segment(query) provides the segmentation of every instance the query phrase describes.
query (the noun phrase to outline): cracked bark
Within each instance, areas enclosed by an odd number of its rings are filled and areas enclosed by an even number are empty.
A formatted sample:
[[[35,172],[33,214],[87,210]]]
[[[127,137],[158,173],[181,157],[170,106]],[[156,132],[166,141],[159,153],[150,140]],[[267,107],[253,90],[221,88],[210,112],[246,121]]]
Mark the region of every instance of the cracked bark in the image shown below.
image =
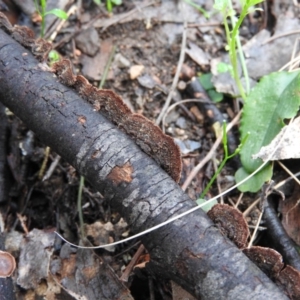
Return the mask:
[[[9,176],[8,172],[8,168],[6,159],[7,155],[7,141],[8,143],[7,132],[8,124],[7,117],[5,114],[5,107],[0,102],[0,212],[2,216],[5,215],[6,209],[7,209],[8,191],[9,182],[8,177]],[[4,300],[15,300],[13,283],[11,276],[6,278],[0,278],[0,298]],[[6,233],[0,231],[0,251],[5,251],[5,239]]]
[[[85,102],[73,91],[59,83],[53,74],[40,70],[37,62],[30,53],[0,30],[0,100],[33,130],[38,137],[78,170],[110,201],[111,206],[119,212],[128,222],[132,233],[139,232],[187,210],[195,205],[173,180],[150,158],[140,150],[134,142]],[[143,237],[142,242],[150,253],[151,259],[148,269],[163,277],[172,279],[198,298],[207,299],[287,299],[285,295],[238,249],[218,232],[204,212],[199,210]]]

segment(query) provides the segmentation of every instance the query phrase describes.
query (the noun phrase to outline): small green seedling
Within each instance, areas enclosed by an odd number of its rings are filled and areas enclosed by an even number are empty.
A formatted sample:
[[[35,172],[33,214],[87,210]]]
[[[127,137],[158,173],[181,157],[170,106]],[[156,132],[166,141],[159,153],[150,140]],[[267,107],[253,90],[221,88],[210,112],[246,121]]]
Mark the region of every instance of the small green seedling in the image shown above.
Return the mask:
[[[108,12],[111,13],[113,8],[113,6],[117,6],[122,4],[122,0],[106,0],[106,7]],[[93,0],[95,4],[99,5],[101,4],[101,0]]]
[[[250,90],[250,83],[248,73],[246,66],[245,60],[240,41],[239,36],[239,29],[243,21],[249,12],[255,11],[254,6],[264,1],[262,0],[245,0],[241,1],[242,10],[237,20],[236,17],[236,12],[232,9],[232,0],[215,0],[214,4],[214,8],[221,13],[223,17],[223,21],[225,29],[227,42],[227,49],[229,53],[230,61],[232,68],[233,77],[236,83],[240,93],[241,97],[245,100],[247,95]],[[245,79],[246,85],[246,91],[245,91],[240,79],[240,75],[238,71],[238,55],[240,61]],[[231,23],[232,29],[230,29],[228,18],[230,19]]]
[[[195,8],[201,13],[203,14],[206,19],[208,19],[210,16],[210,14],[199,5],[190,0],[183,0],[187,3]]]
[[[217,103],[223,100],[223,94],[216,91],[216,90],[211,80],[212,78],[212,73],[206,73],[208,74],[203,74],[198,77],[200,82],[202,86],[206,91],[209,97],[213,102]]]
[[[55,50],[51,50],[49,53],[48,57],[49,59],[49,65],[52,66],[52,65],[60,60],[60,57],[59,53]]]
[[[46,0],[40,0],[40,5],[38,5],[38,1],[36,0],[34,0],[36,10],[41,17],[42,21],[41,22],[41,35],[42,39],[44,37],[45,29],[45,19],[46,15],[48,15],[52,14],[58,17],[58,18],[66,20],[68,18],[67,14],[63,10],[59,9],[56,8],[49,11],[46,11]]]
[[[248,138],[249,134],[246,135],[242,140],[240,144],[236,149],[231,155],[229,155],[228,146],[227,136],[226,129],[226,122],[224,122],[222,127],[223,131],[223,137],[222,139],[224,151],[224,158],[221,163],[217,170],[202,193],[200,196],[200,199],[203,199],[206,194],[221,171],[229,159],[230,159],[239,154],[242,149]]]

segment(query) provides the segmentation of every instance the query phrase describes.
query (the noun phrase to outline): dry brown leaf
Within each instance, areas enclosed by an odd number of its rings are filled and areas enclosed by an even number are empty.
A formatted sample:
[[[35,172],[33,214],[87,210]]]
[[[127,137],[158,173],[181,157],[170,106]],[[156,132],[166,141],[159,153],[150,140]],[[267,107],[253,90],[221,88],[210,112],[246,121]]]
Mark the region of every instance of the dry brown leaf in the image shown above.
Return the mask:
[[[260,151],[257,154],[253,155],[253,159],[260,158],[264,161],[268,160],[270,156],[273,152],[275,147],[279,146],[278,147],[275,152],[269,160],[279,160],[295,158],[300,158],[300,116],[294,120],[294,122],[283,128],[280,132],[273,140],[269,145],[262,147]],[[282,140],[283,133],[284,136]]]

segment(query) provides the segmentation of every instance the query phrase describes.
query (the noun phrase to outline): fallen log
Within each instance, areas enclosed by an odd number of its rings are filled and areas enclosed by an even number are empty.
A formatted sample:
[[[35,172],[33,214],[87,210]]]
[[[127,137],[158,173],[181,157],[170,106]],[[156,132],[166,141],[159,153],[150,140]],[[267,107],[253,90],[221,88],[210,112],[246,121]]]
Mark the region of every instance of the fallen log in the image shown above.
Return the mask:
[[[128,223],[132,233],[136,233],[162,222],[195,206],[195,204],[166,173],[127,136],[98,112],[94,111],[92,106],[83,100],[71,89],[61,84],[53,74],[42,70],[37,61],[29,52],[0,29],[0,101],[25,123],[36,135],[39,139],[49,146],[73,166],[110,201],[111,207],[120,213]],[[222,236],[203,211],[197,210],[187,217],[177,220],[162,228],[144,236],[142,242],[150,254],[151,260],[148,266],[149,270],[165,278],[172,279],[198,298],[205,299],[287,299],[274,283],[253,264],[232,242]]]

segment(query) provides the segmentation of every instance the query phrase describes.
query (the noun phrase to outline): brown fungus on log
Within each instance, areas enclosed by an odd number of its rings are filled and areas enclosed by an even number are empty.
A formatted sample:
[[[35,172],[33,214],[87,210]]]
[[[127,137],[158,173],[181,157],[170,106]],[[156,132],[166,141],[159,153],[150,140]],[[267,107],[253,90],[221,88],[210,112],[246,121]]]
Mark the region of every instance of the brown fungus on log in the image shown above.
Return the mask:
[[[241,212],[234,208],[226,204],[216,204],[207,214],[210,218],[216,225],[223,235],[226,236],[236,244],[238,248],[245,248],[247,244],[247,240],[249,235],[249,231],[247,223],[243,216]]]
[[[110,90],[98,89],[89,83],[87,79],[80,75],[74,75],[71,64],[69,60],[65,59],[53,65],[53,71],[58,77],[62,83],[75,89],[87,102],[91,103],[96,111],[100,110],[106,117],[120,128],[136,142],[142,150],[150,156],[177,182],[179,181],[181,172],[181,156],[179,148],[171,137],[163,133],[161,129],[152,122],[143,116],[132,112],[119,95]]]
[[[257,246],[254,246],[250,248],[243,249],[243,253],[253,262],[267,275],[271,278],[273,278],[277,277],[279,273],[282,269],[284,265],[282,261],[282,256],[275,250],[274,249]]]
[[[62,83],[73,88],[88,102],[92,104],[97,111],[101,109],[101,111],[106,117],[129,135],[144,152],[150,156],[172,177],[174,181],[178,182],[180,178],[182,165],[181,160],[181,154],[179,148],[171,137],[164,134],[160,128],[151,121],[141,115],[134,114],[119,95],[110,90],[98,89],[90,84],[87,79],[80,75],[76,76],[73,72],[70,60],[64,59],[53,65],[52,69]],[[35,40],[33,31],[25,26],[12,26],[4,15],[0,13],[0,28],[4,28],[13,38],[25,47],[31,50],[32,54],[40,61],[46,60],[51,47],[50,43],[40,38]]]
[[[300,299],[300,272],[291,266],[287,265],[280,273],[277,279],[276,280],[277,285],[279,285],[291,299],[297,300]]]
[[[3,278],[10,277],[14,271],[16,267],[16,264],[15,259],[10,253],[2,251],[0,251],[0,278]]]

